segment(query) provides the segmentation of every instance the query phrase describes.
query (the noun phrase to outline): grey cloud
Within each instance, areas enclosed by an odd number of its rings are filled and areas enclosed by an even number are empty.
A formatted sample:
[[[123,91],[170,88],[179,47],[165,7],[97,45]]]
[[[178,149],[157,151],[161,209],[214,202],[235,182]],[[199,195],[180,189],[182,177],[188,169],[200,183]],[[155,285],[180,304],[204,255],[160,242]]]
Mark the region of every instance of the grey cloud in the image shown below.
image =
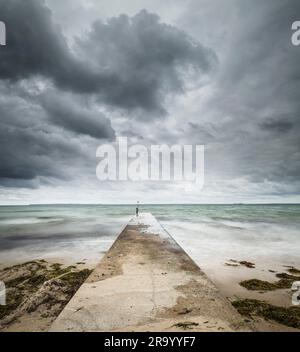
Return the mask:
[[[232,199],[232,187],[237,186],[235,192],[255,200],[257,195],[265,192],[268,182],[277,183],[267,191],[279,194],[299,194],[300,188],[299,138],[300,132],[300,81],[300,49],[291,45],[291,24],[300,12],[300,2],[296,0],[254,0],[250,2],[235,0],[192,0],[179,5],[187,10],[178,12],[178,20],[167,26],[155,15],[143,11],[132,17],[125,15],[93,23],[95,15],[80,24],[84,31],[70,49],[61,30],[54,25],[55,20],[41,1],[0,0],[2,17],[7,23],[9,38],[7,48],[0,47],[0,79],[7,79],[7,86],[25,77],[44,76],[55,84],[53,96],[36,97],[35,105],[23,108],[19,98],[11,97],[11,106],[1,105],[1,122],[5,122],[3,137],[4,150],[13,156],[14,144],[24,151],[15,154],[15,163],[4,158],[3,177],[26,177],[32,185],[38,177],[67,177],[60,165],[72,164],[75,159],[82,162],[81,171],[85,173],[83,163],[89,152],[94,155],[96,138],[114,136],[108,120],[89,105],[83,103],[84,99],[90,99],[111,112],[116,133],[124,132],[146,143],[207,143],[205,159],[206,184],[208,191]],[[207,81],[208,86],[182,99],[191,84],[198,86]],[[81,148],[93,148],[82,155],[80,148],[73,154],[67,147],[76,150],[72,138],[79,139]],[[154,118],[171,112],[163,121]],[[40,132],[29,132],[33,124]],[[42,155],[49,158],[45,166],[42,161]],[[22,183],[22,179],[15,179],[12,184]],[[65,15],[72,3],[68,2],[65,11]],[[33,147],[28,141],[33,141],[38,147]],[[48,166],[55,161],[56,168]],[[222,188],[228,182],[233,186]]]
[[[11,1],[0,0],[1,14],[1,19],[6,23],[7,29],[7,43],[6,47],[2,47],[0,53],[0,78],[14,81],[36,75],[42,75],[53,79],[56,84],[61,87],[67,89],[73,86],[78,90],[85,92],[90,92],[98,86],[96,75],[91,71],[71,53],[66,41],[59,26],[54,23],[52,17],[51,12],[45,5],[44,0],[9,0]]]
[[[70,144],[58,135],[52,134],[42,131],[37,131],[33,129],[25,129],[2,125],[0,131],[0,156],[1,160],[0,171],[0,183],[9,184],[8,180],[20,180],[29,181],[34,179],[39,176],[64,178],[64,172],[62,160],[73,159],[79,150],[72,150]]]
[[[115,132],[112,127],[110,121],[103,113],[79,106],[77,102],[79,97],[45,92],[40,99],[43,107],[46,111],[51,122],[56,125],[60,126],[70,131],[72,131],[78,134],[82,134],[90,136],[94,138],[112,140],[115,138]]]
[[[279,133],[285,133],[289,131],[293,128],[293,123],[289,121],[284,120],[268,119],[268,120],[263,122],[261,125],[264,129],[271,131],[273,131]]]
[[[215,10],[224,6],[223,0],[193,2],[194,8],[190,8],[185,21],[186,27],[191,22],[193,35],[197,37],[197,23],[209,33],[216,31],[214,39],[218,46],[212,46],[218,53],[220,65],[218,73],[213,83],[213,93],[200,105],[201,109],[195,119],[208,133],[213,123],[214,140],[208,140],[209,145],[206,156],[207,174],[223,179],[245,178],[255,184],[262,184],[266,181],[278,182],[285,190],[284,185],[291,183],[296,193],[300,190],[299,178],[300,172],[299,154],[300,114],[299,92],[300,84],[299,47],[294,47],[291,43],[291,25],[300,11],[300,2],[295,0],[276,0],[243,2],[238,0],[228,1],[226,5],[226,16]],[[195,140],[196,134],[191,130],[185,137]],[[203,17],[208,14],[216,13],[213,23],[210,18]],[[198,32],[202,41],[202,33]],[[209,41],[206,36],[204,42]]]
[[[140,108],[160,114],[165,113],[164,102],[166,95],[184,92],[186,80],[195,79],[211,72],[217,63],[217,58],[213,51],[202,46],[182,31],[173,26],[161,23],[158,16],[143,10],[131,18],[125,14],[111,19],[104,23],[99,20],[94,23],[92,29],[87,38],[76,41],[79,48],[90,56],[93,65],[116,79],[115,84],[107,87],[99,92],[101,98],[110,105],[122,107],[128,109],[136,109]]]
[[[6,23],[7,29],[7,46],[0,51],[0,78],[15,80],[38,74],[49,74],[55,65],[61,65],[62,62],[69,62],[70,58],[67,53],[67,46],[59,29],[54,26],[52,22],[51,13],[45,6],[43,1],[30,0],[26,1],[14,0],[10,1],[0,0],[1,12],[1,19]]]
[[[213,134],[213,126],[210,125],[212,124],[206,124],[205,126],[201,126],[201,125],[195,123],[189,122],[188,124],[188,128],[186,132],[189,134],[191,133],[194,135],[195,139],[195,141],[198,141],[198,143],[205,144],[207,144],[215,139],[214,135]]]
[[[52,79],[58,87],[80,93],[90,93],[97,94],[101,102],[116,107],[127,109],[139,109],[160,115],[165,113],[164,100],[167,94],[182,93],[185,88],[185,77],[188,71],[199,74],[206,74],[211,71],[216,62],[215,54],[194,41],[185,33],[174,27],[166,25],[160,22],[158,16],[143,11],[131,18],[125,15],[110,19],[106,24],[100,21],[95,22],[87,38],[77,40],[77,46],[71,51],[60,29],[54,22],[50,11],[45,5],[44,1],[36,0],[29,0],[25,2],[20,0],[0,0],[1,16],[6,23],[8,28],[7,47],[0,52],[0,78],[14,80],[31,77],[33,75],[41,75]]]
[[[52,124],[48,123],[47,115],[42,107],[32,102],[27,101],[17,96],[11,96],[2,89],[2,95],[0,101],[0,114],[1,118],[0,125],[0,185],[6,186],[23,187],[37,187],[43,178],[51,178],[65,180],[72,178],[74,168],[79,164],[84,168],[89,159],[84,151],[85,143],[83,139],[79,145],[76,136],[71,135],[66,131],[62,132]]]

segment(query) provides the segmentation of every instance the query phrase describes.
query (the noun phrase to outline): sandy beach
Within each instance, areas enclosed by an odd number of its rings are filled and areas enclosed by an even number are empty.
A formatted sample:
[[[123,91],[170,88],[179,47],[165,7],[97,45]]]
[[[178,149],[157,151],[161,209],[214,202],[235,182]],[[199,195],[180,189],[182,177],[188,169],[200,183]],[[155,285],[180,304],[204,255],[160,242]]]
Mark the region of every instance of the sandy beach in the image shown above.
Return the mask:
[[[213,281],[223,297],[232,302],[238,299],[248,299],[264,301],[276,306],[290,308],[292,292],[290,289],[279,289],[274,291],[248,290],[240,285],[240,282],[254,278],[258,278],[261,280],[267,280],[271,282],[277,281],[273,273],[269,273],[264,269],[252,269],[240,267],[225,268],[226,276],[219,276],[219,279]],[[69,301],[75,292],[65,295],[63,292],[65,287],[56,287],[56,290],[53,294],[53,299],[60,301],[59,305],[51,308],[48,304],[38,302],[35,309],[31,312],[16,310],[16,317],[11,320],[0,319],[0,331],[47,331],[61,311]],[[294,328],[268,320],[258,316],[256,316],[251,319],[247,320],[250,327],[255,331],[300,331],[300,329]],[[77,273],[86,270],[93,270],[94,266],[78,262],[71,265],[73,271]],[[15,273],[9,271],[8,274],[11,278],[17,278],[24,275],[24,271],[26,271],[27,264],[23,263]],[[138,331],[157,331],[158,325],[154,325],[148,324],[144,326],[140,326]],[[48,262],[42,262],[48,269],[59,263],[54,259]],[[5,280],[4,270],[0,269],[0,278]],[[160,326],[162,330],[168,329],[170,325],[162,324]],[[25,298],[33,292],[31,288],[24,295]],[[79,280],[78,285],[82,284],[86,278],[85,276]],[[60,265],[62,270],[70,267],[65,265]],[[179,331],[175,328],[167,331]],[[38,284],[37,288],[40,289],[42,285]],[[48,292],[44,292],[45,296],[48,297]],[[25,275],[25,280],[29,278]],[[32,278],[36,277],[33,273]],[[64,298],[60,298],[63,294]]]

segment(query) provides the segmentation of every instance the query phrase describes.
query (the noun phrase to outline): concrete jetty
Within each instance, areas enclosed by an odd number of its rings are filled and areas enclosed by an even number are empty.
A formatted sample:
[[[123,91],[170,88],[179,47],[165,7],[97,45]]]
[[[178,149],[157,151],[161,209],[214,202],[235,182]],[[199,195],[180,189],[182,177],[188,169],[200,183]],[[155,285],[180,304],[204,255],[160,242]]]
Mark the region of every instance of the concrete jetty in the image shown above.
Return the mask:
[[[52,325],[50,331],[169,331],[247,331],[242,318],[231,305],[229,301],[221,296],[215,286],[193,261],[150,213],[143,213],[138,217],[134,217],[124,229],[106,254],[87,280],[80,288]]]

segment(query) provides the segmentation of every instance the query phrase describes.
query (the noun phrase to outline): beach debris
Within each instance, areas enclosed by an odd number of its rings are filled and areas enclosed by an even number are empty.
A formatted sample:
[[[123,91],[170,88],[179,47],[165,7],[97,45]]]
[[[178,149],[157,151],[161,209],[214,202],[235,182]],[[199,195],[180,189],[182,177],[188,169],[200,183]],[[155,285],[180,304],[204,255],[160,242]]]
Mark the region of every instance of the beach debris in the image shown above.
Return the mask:
[[[245,261],[240,261],[240,263],[239,261],[240,265],[242,265],[248,268],[255,268],[255,264],[251,262]]]
[[[228,266],[235,267],[239,266],[239,264],[233,263],[227,263],[226,261],[225,265]]]
[[[239,261],[231,259],[229,261],[224,264],[227,266],[237,267],[240,266],[244,266],[248,268],[252,268],[251,269],[255,268],[255,264],[251,262],[247,261]]]
[[[263,301],[252,299],[244,299],[232,302],[232,305],[237,309],[240,314],[252,319],[256,316],[262,317],[267,320],[272,320],[283,325],[299,329],[300,327],[300,307],[292,306],[294,307],[287,307],[275,306]]]
[[[175,327],[182,328],[180,329],[187,330],[192,329],[194,327],[199,326],[199,324],[195,322],[191,322],[188,321],[184,322],[180,322],[176,324],[172,325]]]

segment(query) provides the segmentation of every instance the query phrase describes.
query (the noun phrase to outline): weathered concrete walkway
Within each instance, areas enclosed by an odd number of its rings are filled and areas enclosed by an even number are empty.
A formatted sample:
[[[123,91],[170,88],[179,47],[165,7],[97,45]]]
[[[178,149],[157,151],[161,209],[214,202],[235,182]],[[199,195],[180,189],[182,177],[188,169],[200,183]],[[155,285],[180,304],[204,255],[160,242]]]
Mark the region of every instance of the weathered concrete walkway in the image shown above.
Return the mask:
[[[131,220],[117,239],[100,263],[65,308],[54,323],[50,331],[183,331],[187,329],[193,329],[187,331],[225,331],[248,330],[243,324],[243,320],[227,300],[220,296],[217,289],[200,269],[182,249],[161,226],[151,214],[145,213]]]

